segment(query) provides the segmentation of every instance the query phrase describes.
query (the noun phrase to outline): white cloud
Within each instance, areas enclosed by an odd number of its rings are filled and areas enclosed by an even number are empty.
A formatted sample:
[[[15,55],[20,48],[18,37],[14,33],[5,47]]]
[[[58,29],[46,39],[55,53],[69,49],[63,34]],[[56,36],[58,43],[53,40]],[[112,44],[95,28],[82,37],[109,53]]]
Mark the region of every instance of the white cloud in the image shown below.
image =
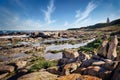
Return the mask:
[[[86,26],[86,24],[89,25],[91,21],[90,16],[91,12],[94,11],[94,10],[97,6],[98,5],[92,2],[89,2],[84,11],[82,12],[79,10],[76,11],[75,20],[76,21],[72,21],[74,22],[70,24],[69,27],[77,27]]]
[[[45,17],[45,21],[49,24],[56,22],[54,21],[56,20],[52,20],[51,17],[51,16],[55,9],[54,4],[54,0],[51,0],[48,6],[47,5],[47,10],[42,10],[44,13]]]
[[[79,12],[81,11],[77,12],[76,17],[77,15],[76,19],[77,18],[75,22],[76,23],[78,23],[82,20],[88,17],[89,17],[90,13],[98,6],[94,3],[92,2],[89,2],[84,12],[82,13]]]

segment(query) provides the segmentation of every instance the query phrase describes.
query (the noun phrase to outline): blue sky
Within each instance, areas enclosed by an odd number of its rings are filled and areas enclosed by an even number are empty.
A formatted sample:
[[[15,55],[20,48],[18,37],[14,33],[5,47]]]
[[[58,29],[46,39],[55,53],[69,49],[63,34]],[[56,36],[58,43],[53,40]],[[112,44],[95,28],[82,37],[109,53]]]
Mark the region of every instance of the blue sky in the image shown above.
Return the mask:
[[[120,0],[0,0],[0,30],[62,30],[70,28],[77,28],[90,25],[95,24],[99,22],[105,22],[107,17],[109,17],[111,21],[112,20],[120,18]]]

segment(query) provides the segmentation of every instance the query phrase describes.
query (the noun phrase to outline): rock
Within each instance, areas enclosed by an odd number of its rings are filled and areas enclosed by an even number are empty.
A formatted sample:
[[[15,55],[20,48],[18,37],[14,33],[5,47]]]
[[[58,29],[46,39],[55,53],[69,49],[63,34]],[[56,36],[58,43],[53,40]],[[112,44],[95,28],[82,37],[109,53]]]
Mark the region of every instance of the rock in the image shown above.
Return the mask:
[[[114,71],[113,75],[111,80],[120,80],[120,62],[119,62],[115,70]]]
[[[108,46],[108,41],[106,35],[105,38],[103,40],[102,44],[99,46],[98,51],[98,55],[102,57],[106,58],[107,54]]]
[[[99,78],[100,78],[104,80],[111,80],[111,75],[112,71],[105,71],[107,70],[99,72],[99,76],[98,74]]]
[[[84,74],[84,71],[88,68],[78,68],[72,73],[77,73]]]
[[[87,67],[87,68],[84,72],[84,74],[95,76],[98,76],[99,71],[100,73],[101,67],[97,66],[91,66]]]
[[[53,67],[47,68],[47,71],[53,74],[59,74],[59,71],[57,66]]]
[[[56,80],[57,76],[45,71],[40,71],[42,72],[35,72],[24,75],[18,78],[17,80]]]
[[[76,62],[74,63],[70,63],[65,65],[63,69],[62,74],[68,75],[77,69],[80,65],[80,63]]]
[[[110,42],[109,43],[109,47],[107,55],[107,58],[113,60],[117,57],[117,53],[116,50],[118,42],[117,36],[112,36]]]
[[[69,74],[71,75],[61,76],[56,79],[59,80],[102,80],[102,79],[92,76],[86,75],[74,74]]]
[[[79,55],[78,51],[73,49],[67,49],[69,50],[65,50],[63,53],[63,58],[69,58],[69,59],[73,58],[77,58]]]
[[[100,66],[106,63],[103,61],[99,61],[97,62],[93,62],[92,65],[95,66]]]
[[[14,71],[14,67],[9,65],[0,65],[0,72],[13,72]]]
[[[90,56],[88,54],[84,53],[80,52],[82,53],[79,53],[79,57],[78,57],[77,61],[84,61],[90,59]]]
[[[91,65],[92,65],[93,62],[96,62],[96,60],[90,59],[89,60],[83,61],[81,65],[81,67],[87,67]]]
[[[18,62],[15,62],[16,67],[17,65],[17,69],[24,68],[26,66],[27,62],[28,61],[17,61]]]
[[[114,69],[114,65],[113,62],[105,62],[107,63],[100,65],[107,70],[113,70]]]
[[[2,73],[4,74],[0,74],[0,79],[2,79],[8,75],[10,73]]]

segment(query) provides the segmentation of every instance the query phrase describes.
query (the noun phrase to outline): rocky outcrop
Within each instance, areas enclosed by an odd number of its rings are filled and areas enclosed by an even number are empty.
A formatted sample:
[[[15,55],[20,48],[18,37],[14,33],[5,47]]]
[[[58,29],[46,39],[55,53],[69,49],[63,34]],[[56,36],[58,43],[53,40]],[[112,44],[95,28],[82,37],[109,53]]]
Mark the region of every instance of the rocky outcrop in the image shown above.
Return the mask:
[[[24,75],[18,78],[17,80],[56,80],[57,76],[45,71],[41,71],[39,72],[35,72]]]
[[[110,39],[109,43],[107,37],[104,38],[102,43],[100,47],[98,49],[98,54],[99,56],[113,60],[115,60],[117,56],[116,47],[117,49],[118,41],[116,34],[115,36],[111,36]]]
[[[114,60],[117,56],[116,48],[117,48],[118,41],[117,36],[112,36],[110,42],[109,43],[109,47],[107,57],[108,58],[112,60]]]
[[[102,57],[106,58],[108,51],[107,52],[108,48],[109,45],[108,44],[107,36],[104,36],[103,38],[103,42],[102,43],[99,47],[98,49],[98,53],[97,54]]]

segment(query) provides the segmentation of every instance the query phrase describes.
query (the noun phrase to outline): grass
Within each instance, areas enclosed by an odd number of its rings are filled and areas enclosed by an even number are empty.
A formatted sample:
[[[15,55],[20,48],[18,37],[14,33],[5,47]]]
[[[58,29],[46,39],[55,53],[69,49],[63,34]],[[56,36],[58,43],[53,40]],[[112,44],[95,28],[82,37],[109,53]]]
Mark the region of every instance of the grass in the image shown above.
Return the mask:
[[[85,46],[79,48],[79,51],[92,52],[95,50],[93,49],[97,49],[102,42],[101,39],[96,39],[96,40],[90,43],[89,43]]]
[[[52,67],[57,65],[57,61],[47,61],[43,58],[42,57],[38,59],[37,60],[35,59],[31,60],[32,64],[33,62],[33,66],[31,66],[31,68],[27,71],[32,72],[37,71],[41,69],[45,69],[49,67]]]

